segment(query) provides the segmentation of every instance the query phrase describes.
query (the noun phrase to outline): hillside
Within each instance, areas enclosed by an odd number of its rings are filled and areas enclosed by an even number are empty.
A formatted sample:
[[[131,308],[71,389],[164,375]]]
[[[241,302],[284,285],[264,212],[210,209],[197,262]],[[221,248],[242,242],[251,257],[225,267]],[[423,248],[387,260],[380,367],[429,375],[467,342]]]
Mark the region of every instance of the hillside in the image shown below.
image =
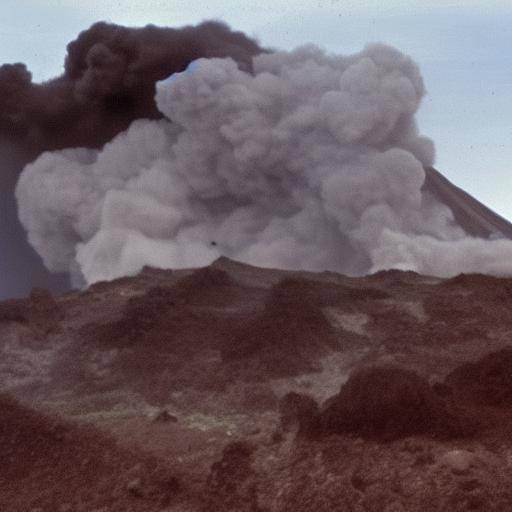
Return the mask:
[[[488,238],[495,237],[512,239],[512,224],[507,220],[497,214],[466,192],[449,181],[445,176],[435,169],[431,167],[425,169],[425,182],[423,186],[423,191],[429,193],[434,196],[439,203],[448,206],[453,213],[456,223],[463,228],[465,232],[474,237]]]
[[[0,357],[2,461],[0,503],[5,511],[186,511],[225,510],[276,511],[337,510],[369,511],[506,510],[512,507],[510,464],[512,457],[512,380],[509,369],[512,358],[512,280],[472,274],[443,279],[407,272],[387,271],[355,279],[330,272],[314,273],[258,268],[222,258],[205,268],[172,271],[145,268],[138,276],[98,283],[86,290],[57,297],[36,289],[29,298],[0,303]]]

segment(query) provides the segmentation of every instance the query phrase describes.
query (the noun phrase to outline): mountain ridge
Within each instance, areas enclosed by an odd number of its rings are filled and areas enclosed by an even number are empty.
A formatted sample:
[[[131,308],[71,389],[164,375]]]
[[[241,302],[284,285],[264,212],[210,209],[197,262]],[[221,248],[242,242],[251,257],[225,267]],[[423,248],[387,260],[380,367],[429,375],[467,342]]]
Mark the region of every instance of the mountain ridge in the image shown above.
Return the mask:
[[[425,170],[425,181],[423,186],[423,190],[431,194],[441,203],[449,207],[453,213],[456,221],[469,235],[477,237],[488,238],[494,236],[512,239],[512,223],[496,213],[472,196],[446,178],[445,176],[433,167],[427,167]]]

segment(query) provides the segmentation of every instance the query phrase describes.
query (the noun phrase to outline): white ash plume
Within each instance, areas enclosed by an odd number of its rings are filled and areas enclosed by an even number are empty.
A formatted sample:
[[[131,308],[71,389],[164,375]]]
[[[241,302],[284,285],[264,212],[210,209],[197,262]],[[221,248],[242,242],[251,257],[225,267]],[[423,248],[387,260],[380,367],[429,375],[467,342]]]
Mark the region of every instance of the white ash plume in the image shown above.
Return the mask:
[[[415,62],[398,51],[385,45],[372,45],[349,57],[330,55],[311,45],[291,52],[266,53],[253,58],[253,72],[244,71],[230,58],[198,59],[185,71],[158,83],[156,101],[164,120],[139,120],[100,150],[72,149],[44,154],[24,169],[17,188],[20,218],[32,244],[52,271],[80,272],[88,283],[136,273],[144,265],[175,268],[206,265],[221,255],[262,266],[315,270],[333,270],[356,275],[391,267],[445,276],[470,271],[509,273],[512,269],[512,242],[471,239],[453,221],[452,212],[421,191],[425,167],[433,164],[433,143],[418,133],[414,117],[426,90]]]

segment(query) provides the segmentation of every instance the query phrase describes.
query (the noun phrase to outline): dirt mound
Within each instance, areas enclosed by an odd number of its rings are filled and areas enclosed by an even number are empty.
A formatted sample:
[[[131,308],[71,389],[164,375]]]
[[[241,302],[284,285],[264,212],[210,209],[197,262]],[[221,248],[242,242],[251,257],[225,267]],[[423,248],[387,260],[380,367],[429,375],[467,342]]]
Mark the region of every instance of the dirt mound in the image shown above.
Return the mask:
[[[40,288],[34,288],[31,293],[29,299],[29,320],[34,327],[41,333],[45,334],[57,328],[60,321],[63,319],[64,315],[62,310],[53,296],[48,290]]]
[[[346,290],[345,295],[346,300],[361,301],[382,300],[387,299],[391,297],[391,295],[383,290],[376,288],[372,288],[366,287],[358,288],[354,287]]]
[[[187,290],[191,291],[204,290],[226,286],[231,286],[234,284],[228,273],[224,270],[209,266],[209,267],[200,268],[189,275],[182,278],[178,284],[178,288],[184,291]]]
[[[459,274],[459,275],[447,280],[440,284],[440,288],[448,291],[468,294],[473,297],[475,301],[481,302],[489,302],[493,304],[493,307],[503,305],[503,303],[512,300],[512,279],[508,278],[500,278],[492,276],[480,274]]]
[[[364,369],[352,375],[336,396],[330,399],[320,415],[321,430],[326,433],[338,433],[353,432],[365,437],[389,440],[416,434],[438,437],[454,437],[474,433],[474,426],[455,409],[452,404],[448,404],[432,390],[426,381],[414,372],[398,368],[386,367]]]
[[[14,299],[6,301],[0,303],[0,323],[8,323],[12,322],[28,326],[36,337],[41,337],[58,328],[59,323],[63,317],[63,312],[54,297],[46,289],[34,288],[28,299]]]
[[[174,498],[176,487],[172,488],[171,483],[176,481],[167,469],[160,467],[152,460],[118,448],[114,441],[91,428],[79,427],[40,414],[21,405],[8,396],[0,395],[0,408],[2,415],[0,426],[0,481],[9,484],[0,486],[0,510],[7,512],[25,512],[29,510],[39,510],[43,512],[54,512],[58,510],[94,510],[104,507],[112,511],[131,510],[135,511],[152,510],[156,504],[170,503]],[[136,499],[131,489],[137,481],[139,491]]]
[[[176,338],[173,333],[184,331],[193,327],[195,321],[200,321],[200,315],[190,309],[191,303],[204,300],[211,304],[212,295],[226,296],[226,288],[232,285],[230,278],[224,271],[210,268],[203,268],[180,280],[174,285],[159,285],[151,287],[143,294],[130,298],[125,305],[121,318],[113,322],[97,326],[91,325],[85,327],[83,333],[86,337],[95,339],[104,345],[122,347],[133,347],[139,345],[143,345],[147,348],[166,344],[168,348],[171,344],[171,338]],[[209,316],[204,314],[205,319]]]
[[[171,269],[162,269],[149,266],[145,265],[139,273],[137,277],[142,278],[149,278],[147,279],[156,278],[162,278],[167,279],[172,276],[174,271]]]
[[[204,283],[213,276],[208,271],[182,284],[153,286],[145,293],[131,297],[121,311],[120,317],[108,323],[88,323],[80,329],[80,341],[62,355],[54,366],[54,380],[64,382],[81,392],[94,392],[128,388],[143,395],[152,403],[165,403],[171,392],[186,387],[214,387],[222,385],[223,375],[211,362],[212,354],[230,327],[223,314],[198,306],[194,301],[193,295],[201,293],[201,288],[196,288],[197,281]],[[211,289],[222,296],[222,287],[212,284]],[[214,282],[220,274],[215,270]]]
[[[394,287],[406,286],[406,287],[415,285],[422,279],[421,275],[413,271],[406,271],[395,269],[376,271],[375,273],[364,278],[373,283],[374,282],[381,284],[390,285]]]
[[[295,292],[295,283],[290,287],[289,282],[273,287],[261,313],[251,316],[243,321],[241,326],[228,336],[221,351],[223,360],[229,363],[236,361],[255,361],[257,370],[263,378],[294,375],[313,371],[317,368],[316,361],[330,351],[337,350],[338,346],[334,331],[319,307],[313,302]]]
[[[130,298],[127,304],[122,318],[111,326],[113,330],[117,333],[117,341],[123,345],[133,345],[134,343],[141,342],[141,337],[143,337],[158,325],[162,317],[170,313],[177,303],[177,295],[175,291],[172,287],[157,286],[150,289],[143,295]]]
[[[258,507],[256,489],[252,479],[254,472],[251,466],[255,447],[245,441],[237,441],[228,444],[223,451],[221,459],[213,464],[207,483],[207,492],[203,512],[209,512],[214,510],[240,512],[264,512]]]
[[[17,323],[28,323],[28,316],[27,312],[26,301],[21,299],[10,299],[0,303],[0,323],[16,322]]]
[[[311,436],[318,433],[319,425],[318,419],[319,417],[319,407],[316,401],[310,396],[302,393],[290,392],[283,397],[279,403],[280,423],[282,431],[289,431],[294,425],[298,425],[298,431],[299,435]]]
[[[83,336],[101,347],[132,348],[142,347],[146,350],[161,348],[173,349],[179,347],[174,342],[178,338],[177,333],[181,333],[194,326],[194,321],[200,321],[200,316],[187,307],[183,291],[190,292],[188,284],[182,287],[158,285],[150,288],[146,293],[132,297],[127,301],[120,318],[112,322],[98,325],[88,324],[82,330]]]
[[[489,354],[476,362],[462,365],[453,370],[446,378],[446,383],[452,387],[458,395],[478,404],[497,407],[512,407],[512,347]]]
[[[380,300],[390,298],[388,293],[378,288],[356,286],[352,286],[345,284],[332,283],[299,278],[285,278],[273,287],[273,294],[274,298],[298,297],[302,300],[322,307],[331,306],[342,306],[353,301]]]
[[[480,274],[468,274],[462,273],[451,278],[447,279],[441,283],[441,287],[450,288],[459,287],[463,288],[482,287],[492,287],[497,285],[500,286],[504,281],[504,279],[488,275]]]
[[[225,306],[238,298],[241,300],[239,287],[233,280],[227,272],[221,269],[209,266],[201,268],[182,278],[175,284],[175,289],[181,302],[185,304],[198,306],[219,307]]]
[[[365,442],[355,437],[330,436],[321,442],[310,443],[304,442],[295,444],[292,467],[285,471],[272,473],[264,483],[276,490],[272,498],[261,502],[273,504],[268,510],[283,512],[328,512],[337,511],[366,512],[466,512],[470,511],[493,512],[503,512],[511,509],[510,473],[486,450],[471,444],[466,445],[467,450],[454,450],[446,443],[436,443],[428,439],[411,438],[390,443]],[[470,461],[467,468],[460,461],[465,455]],[[259,487],[262,491],[266,487],[260,483]]]
[[[86,345],[106,350],[117,349],[123,349],[135,347],[146,342],[149,334],[159,326],[160,319],[169,314],[176,304],[176,294],[172,287],[156,286],[151,288],[144,294],[130,298],[125,305],[120,318],[107,323],[98,324],[93,322],[84,325],[80,330],[80,335]]]

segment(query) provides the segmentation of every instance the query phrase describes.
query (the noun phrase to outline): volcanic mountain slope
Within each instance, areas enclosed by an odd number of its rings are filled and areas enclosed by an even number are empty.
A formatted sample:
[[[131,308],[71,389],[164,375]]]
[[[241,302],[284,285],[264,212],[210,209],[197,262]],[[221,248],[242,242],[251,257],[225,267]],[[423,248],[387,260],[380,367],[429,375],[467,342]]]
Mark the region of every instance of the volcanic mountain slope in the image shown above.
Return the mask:
[[[445,176],[435,169],[431,167],[425,169],[425,180],[422,191],[432,194],[438,202],[445,205],[453,212],[454,218],[458,225],[463,228],[466,233],[475,237],[488,238],[494,237],[501,238],[512,238],[512,224],[508,221],[491,210],[469,194],[449,181]]]
[[[88,290],[55,297],[37,289],[29,298],[0,303],[1,390],[15,398],[2,398],[2,461],[0,500],[2,510],[79,511],[101,510],[194,511],[273,511],[339,510],[368,511],[509,510],[512,506],[510,462],[512,458],[512,381],[509,368],[512,357],[512,280],[471,274],[444,279],[398,271],[387,271],[356,279],[330,272],[314,273],[257,268],[222,258],[205,268],[172,271],[145,268],[138,276],[94,284]],[[91,493],[72,491],[81,478]],[[110,493],[107,475],[116,473]],[[89,473],[87,460],[98,469]],[[66,499],[66,488],[77,499]]]
[[[168,469],[155,459],[117,447],[115,441],[90,427],[77,426],[30,410],[5,395],[0,395],[0,409],[2,413],[0,455],[2,462],[0,469],[0,506],[3,511],[34,510],[90,510],[93,505],[99,509],[103,506],[110,510],[146,510],[156,505],[169,503],[177,492],[177,480]],[[140,494],[138,502],[133,502],[132,495]]]

